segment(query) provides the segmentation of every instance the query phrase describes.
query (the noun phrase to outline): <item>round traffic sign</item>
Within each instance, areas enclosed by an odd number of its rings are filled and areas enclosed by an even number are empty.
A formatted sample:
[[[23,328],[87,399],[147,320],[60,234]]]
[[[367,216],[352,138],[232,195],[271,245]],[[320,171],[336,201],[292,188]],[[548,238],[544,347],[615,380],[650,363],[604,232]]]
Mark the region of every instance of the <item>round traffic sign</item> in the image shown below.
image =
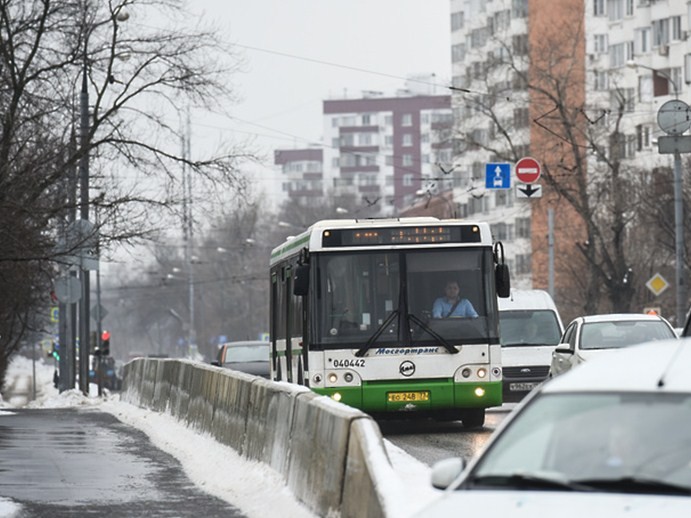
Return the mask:
[[[517,162],[515,168],[515,172],[517,180],[526,184],[530,184],[534,183],[539,179],[541,171],[540,165],[538,161],[531,157],[524,157]]]
[[[658,126],[666,133],[670,135],[678,135],[682,134],[691,127],[691,110],[688,104],[677,99],[665,102],[660,108],[657,115]]]

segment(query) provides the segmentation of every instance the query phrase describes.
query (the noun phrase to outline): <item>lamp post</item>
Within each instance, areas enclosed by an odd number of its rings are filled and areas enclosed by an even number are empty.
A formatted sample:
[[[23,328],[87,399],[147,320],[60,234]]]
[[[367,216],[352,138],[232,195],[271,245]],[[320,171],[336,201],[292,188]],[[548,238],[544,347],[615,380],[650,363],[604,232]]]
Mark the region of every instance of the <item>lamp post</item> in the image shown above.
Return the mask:
[[[667,144],[662,136],[658,143],[660,153],[670,153],[674,155],[673,179],[674,195],[675,235],[675,269],[676,309],[676,326],[683,326],[686,310],[686,291],[684,275],[684,235],[683,212],[683,194],[680,147],[685,147],[678,140],[668,141],[671,145],[666,150]],[[639,64],[633,61],[628,61],[627,66],[634,69],[640,67],[650,70],[655,74],[664,78],[673,86],[676,101],[663,104],[658,113],[658,124],[663,131],[677,138],[689,128],[688,122],[690,113],[688,105],[678,100],[679,92],[677,83],[666,73],[645,65]],[[670,111],[665,111],[666,106],[671,103],[674,108]],[[687,149],[682,152],[689,152]]]
[[[89,215],[89,156],[88,149],[90,125],[88,104],[89,100],[88,91],[88,30],[84,39],[82,73],[82,85],[80,95],[80,139],[81,155],[79,163],[80,193],[80,218],[88,223]],[[79,387],[83,394],[88,395],[89,391],[89,356],[90,346],[89,342],[90,296],[90,279],[89,270],[82,265],[80,269],[80,279],[82,287],[82,296],[80,300],[79,365]]]
[[[80,95],[80,141],[81,155],[79,161],[79,194],[80,218],[85,224],[80,227],[84,229],[93,229],[89,222],[89,153],[88,148],[90,141],[89,101],[88,84],[88,42],[92,31],[96,28],[95,24],[87,25],[87,19],[89,3],[85,2],[83,7],[84,41],[82,52],[82,83]],[[82,286],[82,296],[80,300],[79,323],[79,389],[87,396],[89,392],[90,313],[90,270],[94,267],[86,263],[86,255],[82,254],[82,264],[80,270],[80,279]],[[115,12],[115,22],[124,22],[130,17],[126,9],[121,7]],[[94,229],[90,236],[82,235],[83,241],[91,243],[96,234]]]

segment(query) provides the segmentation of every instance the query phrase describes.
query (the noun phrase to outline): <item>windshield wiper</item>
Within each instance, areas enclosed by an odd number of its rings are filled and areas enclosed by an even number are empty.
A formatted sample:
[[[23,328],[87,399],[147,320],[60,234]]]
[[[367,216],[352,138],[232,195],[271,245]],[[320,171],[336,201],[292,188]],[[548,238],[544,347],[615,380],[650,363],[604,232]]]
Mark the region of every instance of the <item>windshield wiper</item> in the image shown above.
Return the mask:
[[[450,354],[456,354],[460,351],[454,347],[447,342],[444,338],[429,327],[426,323],[416,316],[412,314],[408,314],[409,320],[415,323],[424,331],[434,338],[436,342],[444,347]]]
[[[356,357],[361,357],[369,350],[384,331],[399,314],[399,310],[397,309],[392,311],[389,315],[384,321],[377,329],[373,335],[369,338],[363,347],[358,350],[355,354]]]
[[[593,489],[587,485],[580,482],[574,482],[567,479],[548,477],[535,474],[521,473],[516,473],[508,475],[488,475],[476,477],[471,480],[472,486],[512,487],[522,489],[566,490],[571,491],[593,491]]]
[[[585,479],[576,481],[576,483],[586,485],[595,489],[615,492],[632,493],[661,494],[670,495],[691,495],[691,488],[666,482],[658,479],[651,479],[632,476],[625,476],[620,478],[608,479]]]

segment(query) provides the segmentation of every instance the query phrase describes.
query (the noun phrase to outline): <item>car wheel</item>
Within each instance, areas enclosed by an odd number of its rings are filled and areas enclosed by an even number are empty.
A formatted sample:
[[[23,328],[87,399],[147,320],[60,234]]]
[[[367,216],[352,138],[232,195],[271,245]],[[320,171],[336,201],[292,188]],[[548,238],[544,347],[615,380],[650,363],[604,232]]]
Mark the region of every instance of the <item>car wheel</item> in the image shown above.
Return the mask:
[[[485,420],[485,408],[481,409],[474,409],[465,411],[462,417],[462,421],[465,428],[479,428],[483,427]]]

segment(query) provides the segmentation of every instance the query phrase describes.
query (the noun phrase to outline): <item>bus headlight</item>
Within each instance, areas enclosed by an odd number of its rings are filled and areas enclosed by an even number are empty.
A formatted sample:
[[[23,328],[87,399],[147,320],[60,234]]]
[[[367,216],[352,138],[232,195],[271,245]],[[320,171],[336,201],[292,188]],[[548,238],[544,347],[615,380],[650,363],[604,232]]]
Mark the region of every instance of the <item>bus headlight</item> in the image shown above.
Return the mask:
[[[487,374],[487,372],[485,368],[479,368],[477,372],[477,376],[482,379],[483,378],[485,378]]]
[[[471,376],[472,372],[470,368],[467,367],[463,369],[461,373],[464,378],[468,378]]]
[[[333,384],[334,384],[337,382],[338,378],[337,374],[335,373],[330,373],[328,376],[328,381]]]
[[[342,398],[341,394],[337,392],[336,392],[331,395],[331,397],[332,399],[338,402],[340,402]]]
[[[498,367],[494,367],[492,370],[492,375],[495,377],[500,377],[501,375],[501,369]]]
[[[322,383],[322,375],[320,374],[316,374],[313,376],[313,380],[314,384],[318,385]]]
[[[475,395],[478,397],[483,397],[485,394],[485,389],[481,387],[476,387],[474,391]]]
[[[344,374],[344,378],[345,382],[349,383],[353,381],[353,374],[349,372],[347,372]]]

